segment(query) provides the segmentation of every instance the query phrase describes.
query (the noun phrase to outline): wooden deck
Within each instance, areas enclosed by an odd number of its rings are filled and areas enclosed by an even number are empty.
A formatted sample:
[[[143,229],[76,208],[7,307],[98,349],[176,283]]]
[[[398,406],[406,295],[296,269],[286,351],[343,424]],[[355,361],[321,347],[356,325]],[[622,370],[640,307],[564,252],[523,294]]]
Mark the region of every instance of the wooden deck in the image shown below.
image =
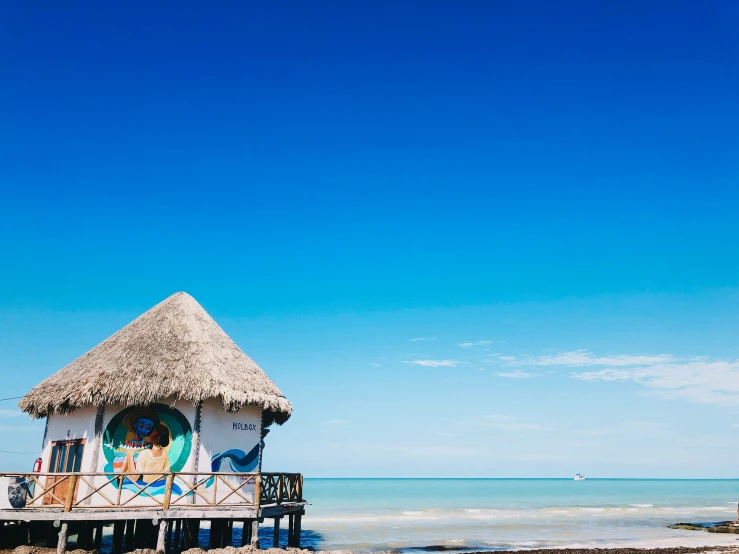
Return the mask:
[[[219,473],[170,472],[142,475],[138,473],[118,474],[96,473],[16,473],[0,472],[0,478],[7,477],[19,483],[13,496],[14,508],[0,508],[0,522],[46,522],[58,529],[58,552],[64,552],[70,525],[89,536],[91,543],[102,535],[102,525],[114,524],[114,553],[123,552],[123,536],[131,533],[136,521],[148,520],[159,529],[155,548],[160,551],[178,550],[171,545],[193,546],[201,520],[211,520],[211,546],[226,546],[235,521],[243,523],[242,544],[258,545],[258,524],[268,517],[274,520],[274,544],[278,546],[280,520],[287,515],[289,521],[288,546],[299,546],[301,518],[306,504],[303,498],[303,475],[292,473]],[[96,539],[91,538],[94,528]]]

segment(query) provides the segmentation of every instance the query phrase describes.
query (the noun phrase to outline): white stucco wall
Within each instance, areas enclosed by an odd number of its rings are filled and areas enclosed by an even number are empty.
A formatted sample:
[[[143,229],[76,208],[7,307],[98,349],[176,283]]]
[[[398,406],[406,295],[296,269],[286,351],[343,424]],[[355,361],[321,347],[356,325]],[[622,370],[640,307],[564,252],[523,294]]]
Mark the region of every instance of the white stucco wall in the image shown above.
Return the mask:
[[[236,413],[232,414],[225,411],[220,401],[215,399],[210,399],[203,402],[201,422],[199,464],[198,470],[204,472],[210,472],[213,458],[230,450],[238,450],[247,454],[260,443],[261,435],[261,409],[254,406],[245,406]],[[218,471],[227,472],[233,471],[231,465],[224,459]],[[255,469],[249,471],[257,471],[259,461],[257,457]]]
[[[99,446],[95,440],[95,423],[97,408],[93,405],[78,409],[69,415],[49,415],[48,420],[48,426],[41,453],[42,465],[41,472],[49,472],[49,467],[52,441],[57,441],[77,439],[85,439],[86,441],[83,451],[82,463],[80,470],[84,472],[94,471],[91,467],[93,453]]]
[[[199,472],[208,472],[215,471],[229,473],[255,472],[259,470],[261,433],[261,409],[254,406],[245,406],[234,414],[227,413],[219,400],[209,399],[203,403],[200,432]],[[216,491],[216,498],[231,503],[240,502],[241,498],[236,493],[232,494],[228,486],[220,482]],[[232,487],[240,487],[240,493],[250,500],[254,499],[254,486],[249,484],[242,486],[243,482],[239,477],[228,478]],[[198,496],[196,503],[202,503],[206,501]],[[207,493],[209,498],[212,493],[209,486]],[[214,460],[218,468],[213,467]]]

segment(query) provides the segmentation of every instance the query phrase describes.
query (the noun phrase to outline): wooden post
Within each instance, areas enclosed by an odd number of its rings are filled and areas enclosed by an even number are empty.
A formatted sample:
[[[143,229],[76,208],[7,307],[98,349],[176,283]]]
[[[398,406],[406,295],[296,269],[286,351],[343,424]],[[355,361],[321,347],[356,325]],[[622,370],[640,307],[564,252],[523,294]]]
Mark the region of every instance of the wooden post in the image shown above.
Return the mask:
[[[174,473],[168,473],[166,480],[164,496],[162,503],[162,510],[167,510],[169,509],[172,491],[175,475]]]
[[[135,548],[134,540],[135,536],[135,520],[126,520],[125,539],[125,549],[130,551]]]
[[[98,472],[98,466],[99,454],[102,450],[103,430],[103,423],[105,407],[104,403],[101,403],[97,409],[94,430],[94,441],[92,444],[92,459],[90,465],[90,471],[94,472]],[[93,483],[88,485],[85,490],[85,496],[93,492],[97,478],[91,476],[90,481]],[[94,495],[88,498],[84,501],[84,505],[89,505],[93,502]]]
[[[200,431],[202,415],[202,399],[196,405],[196,410],[193,425],[191,453],[189,458],[193,459],[193,465],[192,470],[195,474],[193,477],[192,486],[194,487],[198,480],[199,462],[200,446],[201,442],[200,437]],[[190,499],[190,503],[195,504],[197,495],[193,493]]]
[[[57,554],[65,554],[67,546],[68,530],[68,525],[66,522],[62,522],[61,527],[59,532],[59,536],[57,544]]]
[[[294,515],[290,514],[288,517],[288,542],[287,544],[288,548],[293,547],[294,539]]]
[[[251,523],[251,545],[256,549],[260,549],[259,532],[259,519],[254,519]]]
[[[209,545],[210,549],[220,548],[220,541],[221,521],[210,519]]]
[[[242,531],[241,542],[240,546],[243,548],[248,544],[250,544],[250,529],[249,520],[243,520],[242,525]]]
[[[59,532],[57,529],[60,522],[56,521],[51,523],[48,530],[47,547],[52,548],[57,545]]]
[[[80,526],[77,537],[77,548],[80,549],[88,550],[92,549],[94,524],[91,522],[85,522],[80,524]]]
[[[173,545],[173,550],[178,550],[181,543],[181,534],[182,520],[178,518],[175,523],[175,527]]]
[[[148,548],[147,541],[148,527],[152,524],[147,520],[139,519],[135,521],[134,542],[135,548]]]
[[[69,512],[71,509],[74,501],[76,489],[77,479],[77,474],[72,474],[69,478],[69,483],[67,491],[67,495],[65,499],[64,512]]]
[[[273,540],[273,548],[279,548],[280,542],[280,517],[274,517]]]
[[[186,550],[197,547],[199,539],[199,532],[200,520],[191,519],[183,520],[183,549]]]
[[[94,549],[100,550],[102,544],[102,540],[104,527],[105,523],[100,523],[95,527],[95,532],[93,544],[94,544]]]
[[[228,546],[232,546],[233,538],[233,520],[226,520],[224,523],[224,527],[222,535],[221,546],[224,547]]]
[[[301,548],[301,527],[302,513],[295,514],[294,533],[295,536],[294,541],[294,548]]]
[[[122,554],[123,548],[123,541],[125,525],[126,522],[123,520],[118,520],[114,522],[113,536],[112,547],[112,554]]]
[[[193,521],[186,519],[182,519],[182,541],[181,550],[187,550],[196,547],[196,541],[192,538],[193,528]]]
[[[159,527],[156,547],[156,551],[163,554],[166,549],[166,541],[167,521],[161,520],[159,523]]]

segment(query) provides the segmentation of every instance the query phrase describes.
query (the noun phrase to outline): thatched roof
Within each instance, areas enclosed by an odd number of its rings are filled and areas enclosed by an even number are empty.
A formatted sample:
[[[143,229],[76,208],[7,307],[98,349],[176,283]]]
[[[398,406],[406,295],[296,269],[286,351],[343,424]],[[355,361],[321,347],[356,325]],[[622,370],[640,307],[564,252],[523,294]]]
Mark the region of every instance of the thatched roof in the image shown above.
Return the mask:
[[[291,405],[274,383],[255,362],[240,350],[221,328],[190,295],[180,292],[171,296],[155,306],[113,335],[32,389],[19,403],[20,408],[35,418],[68,413],[81,406],[117,403],[125,406],[144,405],[169,397],[194,402],[211,398],[219,398],[225,409],[232,412],[247,404],[257,405],[263,409],[265,426],[275,421],[281,424],[289,418],[292,410]]]

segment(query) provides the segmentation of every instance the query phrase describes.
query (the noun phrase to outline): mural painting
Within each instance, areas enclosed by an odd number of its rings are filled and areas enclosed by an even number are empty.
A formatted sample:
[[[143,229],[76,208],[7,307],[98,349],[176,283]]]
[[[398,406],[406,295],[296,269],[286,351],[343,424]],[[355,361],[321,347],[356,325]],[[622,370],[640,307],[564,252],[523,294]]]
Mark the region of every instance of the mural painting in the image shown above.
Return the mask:
[[[103,449],[106,462],[104,469],[105,473],[134,473],[123,478],[122,490],[138,491],[141,487],[148,486],[144,494],[155,495],[163,494],[166,480],[160,474],[171,471],[176,472],[182,470],[190,453],[192,440],[192,430],[185,416],[178,410],[162,404],[154,404],[144,408],[126,408],[112,418],[105,430]],[[178,495],[181,491],[180,486],[175,483],[172,491]]]
[[[221,479],[227,481],[233,486],[239,486],[241,491],[248,496],[254,494],[253,478],[246,474],[259,471],[261,454],[263,449],[261,415],[261,410],[253,406],[245,406],[236,414],[225,413],[218,405],[206,405],[201,425],[203,448],[200,459],[209,461],[209,471],[222,474]],[[212,487],[216,479],[212,478],[206,482],[206,488]],[[226,494],[229,487],[222,487]],[[225,474],[235,474],[230,477]]]
[[[211,460],[211,471],[216,472],[225,472],[243,473],[255,471],[258,466],[261,443],[258,443],[247,453],[239,449],[230,449],[222,453],[215,454]],[[224,461],[227,464],[224,468]]]

